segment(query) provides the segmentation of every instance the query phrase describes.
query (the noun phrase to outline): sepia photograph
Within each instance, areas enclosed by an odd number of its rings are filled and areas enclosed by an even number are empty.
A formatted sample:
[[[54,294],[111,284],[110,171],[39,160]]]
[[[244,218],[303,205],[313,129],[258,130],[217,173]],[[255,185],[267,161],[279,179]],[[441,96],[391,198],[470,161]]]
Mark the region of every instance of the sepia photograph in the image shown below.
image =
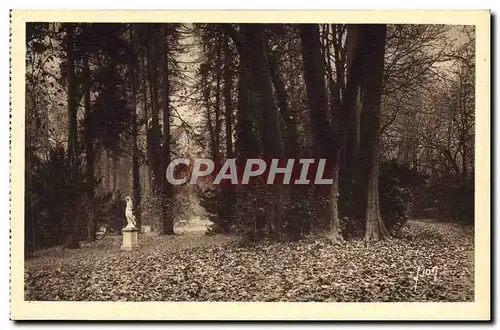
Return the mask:
[[[490,223],[489,101],[490,15],[489,11],[395,12],[327,12],[271,14],[218,12],[91,12],[12,11],[12,74],[11,99],[12,196],[11,237],[11,317],[25,319],[61,318],[66,319],[295,319],[363,319],[460,318],[488,320],[490,316]],[[62,305],[49,312],[42,308],[48,302]],[[176,314],[164,308],[184,309]]]

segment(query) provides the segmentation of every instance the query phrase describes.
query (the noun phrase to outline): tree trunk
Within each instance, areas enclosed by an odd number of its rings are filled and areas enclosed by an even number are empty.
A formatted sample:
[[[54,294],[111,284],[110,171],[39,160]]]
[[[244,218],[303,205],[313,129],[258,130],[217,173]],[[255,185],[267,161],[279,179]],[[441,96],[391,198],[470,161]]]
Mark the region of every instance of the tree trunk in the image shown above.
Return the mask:
[[[348,73],[347,82],[342,97],[342,101],[339,111],[335,112],[332,122],[334,124],[329,126],[326,114],[327,110],[326,91],[324,83],[324,60],[321,52],[318,26],[313,24],[305,24],[300,26],[302,45],[302,54],[304,62],[304,75],[309,102],[313,141],[315,145],[314,152],[316,158],[327,158],[326,175],[332,175],[334,182],[331,188],[329,202],[330,200],[330,235],[333,241],[342,241],[338,224],[338,213],[332,214],[338,210],[337,202],[338,192],[338,170],[342,151],[345,147],[347,128],[352,121],[361,77],[360,41],[358,37],[358,29],[357,25],[350,26],[347,37],[346,46],[348,53],[347,61]]]
[[[216,79],[215,102],[215,118],[214,141],[214,162],[216,167],[220,166],[220,147],[221,125],[221,121],[220,117],[221,111],[221,102],[220,98],[221,90],[221,49],[219,41],[216,46],[217,48],[216,53],[217,51],[216,65],[215,69]]]
[[[243,41],[243,52],[249,54],[251,96],[251,102],[256,118],[262,143],[263,154],[266,159],[284,159],[285,156],[278,113],[275,103],[267,56],[262,24],[241,24],[240,28]],[[287,190],[281,184],[275,184],[270,187],[273,196],[273,201],[268,204],[269,224],[271,235],[278,238],[281,230],[287,194]]]
[[[25,238],[24,244],[25,250],[25,257],[32,255],[36,250],[37,246],[36,246],[38,234],[37,232],[36,219],[34,215],[33,204],[33,189],[32,178],[33,180],[32,171],[31,161],[32,155],[32,147],[29,134],[27,128],[25,128],[26,143],[25,146],[25,186],[26,184],[25,199],[25,222],[24,226],[25,234],[24,238]],[[60,240],[59,234],[57,239]]]
[[[467,182],[468,178],[468,169],[467,165],[468,155],[467,144],[465,135],[465,131],[463,134],[464,135],[462,138],[462,172],[464,185]],[[467,127],[467,123],[463,126]],[[464,118],[466,116],[465,114]]]
[[[111,179],[111,159],[110,152],[108,151],[106,151],[106,187],[108,192],[112,192]]]
[[[267,49],[267,54],[269,61],[269,69],[276,96],[277,102],[280,112],[281,117],[286,127],[285,150],[287,158],[296,158],[298,155],[298,138],[297,125],[289,110],[288,103],[288,98],[283,81],[279,73],[277,60],[271,53],[268,46]]]
[[[253,157],[260,153],[261,147],[260,142],[255,133],[254,126],[255,118],[253,115],[253,111],[250,96],[251,81],[250,78],[251,73],[250,70],[249,56],[244,52],[240,52],[239,67],[238,90],[238,108],[237,115],[236,138],[235,148],[241,162],[248,158]]]
[[[68,95],[68,152],[68,157],[71,168],[74,168],[74,164],[76,160],[77,134],[77,94],[77,87],[75,78],[74,59],[74,28],[72,23],[68,23],[66,27],[67,33],[67,73]]]
[[[74,59],[74,25],[71,23],[66,23],[66,36],[67,72],[68,96],[68,153],[68,159],[70,170],[70,183],[73,184],[76,176],[77,164],[76,165],[77,153],[77,109],[78,105],[77,94],[77,88],[75,76]],[[70,248],[78,247],[79,243],[79,235],[76,220],[76,195],[73,190],[68,197],[70,204],[67,209],[68,213],[66,222],[67,226],[66,230],[67,235],[66,246]]]
[[[334,178],[334,184],[330,188],[323,186],[318,186],[314,189],[320,198],[329,196],[329,201],[330,205],[329,210],[319,210],[320,214],[323,213],[330,218],[330,237],[335,242],[343,241],[339,231],[338,211],[338,170],[340,158],[340,145],[332,145],[332,129],[328,121],[327,112],[327,96],[324,78],[325,76],[324,59],[321,53],[321,44],[319,34],[319,29],[317,24],[301,24],[300,31],[302,43],[302,53],[304,64],[304,77],[308,96],[311,126],[314,148],[313,147],[315,159],[327,158],[327,165],[325,169],[326,176]],[[333,150],[328,148],[333,146]]]
[[[212,160],[215,160],[217,157],[217,147],[215,135],[215,131],[214,126],[212,122],[210,100],[210,87],[208,84],[208,72],[204,72],[202,78],[202,83],[205,84],[203,94],[206,112],[206,118],[208,127],[208,131],[210,142],[210,155]]]
[[[360,137],[361,115],[361,93],[358,92],[356,99],[353,118],[348,128],[346,145],[346,149],[344,154],[345,164],[345,168],[353,170],[357,166],[360,149]]]
[[[170,147],[171,143],[170,130],[170,90],[169,53],[169,45],[168,41],[169,31],[168,32],[169,24],[163,24],[162,29],[162,36],[164,49],[163,56],[163,71],[164,81],[163,124],[164,128],[163,143],[163,155],[162,170],[160,176],[163,186],[163,235],[170,235],[174,234],[174,222],[172,208],[172,188],[170,184],[166,179],[166,168],[170,162]]]
[[[162,152],[160,140],[161,140],[161,131],[159,125],[158,93],[157,72],[158,62],[154,47],[156,46],[157,32],[153,26],[151,32],[153,36],[149,44],[149,74],[150,86],[152,119],[148,134],[149,134],[150,144],[151,158],[153,177],[152,184],[153,182],[153,195],[156,196],[161,195],[162,184],[161,183],[161,175],[162,169],[161,164]]]
[[[266,45],[266,54],[268,59],[269,71],[274,89],[276,99],[279,110],[279,114],[281,118],[281,122],[284,123],[284,140],[283,138],[285,156],[289,159],[295,159],[298,163],[299,153],[299,148],[297,124],[294,117],[291,112],[288,102],[289,98],[279,69],[280,67],[277,58],[272,52],[267,42]],[[296,223],[286,223],[287,233],[292,239],[296,239],[302,234],[309,231],[309,226],[306,226],[305,221],[296,219]],[[294,204],[299,202],[303,198],[303,194],[307,191],[308,187],[303,185],[292,185],[289,187],[290,203]]]
[[[86,157],[86,169],[87,191],[87,195],[91,204],[89,218],[88,216],[87,230],[87,240],[91,241],[95,241],[96,227],[93,211],[93,206],[92,206],[94,198],[95,182],[94,177],[95,157],[93,144],[91,116],[92,117],[91,111],[90,88],[90,75],[88,54],[84,52],[83,59],[84,98],[85,117],[84,118],[84,126]]]
[[[329,153],[330,128],[327,113],[327,96],[324,79],[325,75],[324,59],[321,53],[321,46],[319,34],[319,29],[317,24],[300,24],[300,32],[302,43],[302,54],[304,65],[304,78],[306,86],[310,111],[311,130],[314,147],[313,148],[315,158],[326,158]]]
[[[366,224],[365,241],[377,240],[390,236],[383,222],[380,214],[378,188],[379,157],[380,121],[381,116],[380,112],[382,83],[384,64],[386,24],[373,24],[361,26],[361,31],[364,41],[363,64],[365,68],[363,82],[363,104],[362,113],[366,116],[365,139],[368,143],[366,163],[367,169],[367,178],[366,187],[367,191],[366,214]]]
[[[263,153],[266,158],[284,158],[284,151],[279,122],[278,112],[275,103],[267,56],[265,50],[265,42],[263,34],[263,28],[261,24],[242,24],[241,29],[245,45],[244,50],[250,55],[249,58],[251,74],[251,95],[252,105],[254,108],[262,143]]]
[[[233,85],[231,68],[233,64],[233,59],[231,51],[229,48],[229,41],[227,35],[224,38],[224,46],[223,50],[224,54],[224,84],[223,91],[225,111],[225,127],[226,149],[226,159],[232,159],[234,156],[233,152],[232,129],[232,119],[233,109],[232,94]],[[231,227],[232,211],[232,207],[236,201],[236,196],[234,186],[231,184],[224,184],[222,187],[224,194],[224,219],[223,232],[229,232]]]
[[[119,162],[116,155],[112,156],[112,174],[113,172],[112,181],[112,189],[113,193],[116,193],[118,189],[118,167],[119,169],[118,162]]]
[[[135,62],[131,69],[131,73],[132,89],[131,93],[132,117],[132,137],[133,141],[132,160],[132,177],[133,199],[133,203],[136,220],[136,224],[140,234],[141,224],[141,212],[140,208],[141,200],[141,195],[139,159],[139,152],[137,142],[138,135],[137,118],[137,101],[136,97],[137,87],[137,65]],[[136,60],[137,58],[137,45],[135,29],[135,24],[131,24],[131,30],[132,52]]]
[[[331,215],[330,216],[330,236],[331,240],[335,243],[342,243],[344,240],[341,233],[339,222],[339,216],[338,205],[339,191],[338,187],[339,179],[339,175],[340,159],[333,164],[332,175],[333,183],[331,187],[330,198]]]
[[[226,158],[233,158],[233,151],[232,128],[233,104],[232,100],[233,80],[231,69],[233,62],[233,58],[231,52],[229,48],[229,41],[227,36],[225,36],[224,43],[224,91],[223,89],[225,108],[225,125],[226,147]]]
[[[148,133],[150,128],[149,122],[148,103],[148,91],[146,83],[147,78],[149,72],[150,72],[148,64],[146,59],[146,63],[141,62],[143,75],[142,84],[143,103],[144,109],[144,122],[146,135],[147,151],[147,161],[148,187],[151,196],[152,188],[152,154],[150,137]]]

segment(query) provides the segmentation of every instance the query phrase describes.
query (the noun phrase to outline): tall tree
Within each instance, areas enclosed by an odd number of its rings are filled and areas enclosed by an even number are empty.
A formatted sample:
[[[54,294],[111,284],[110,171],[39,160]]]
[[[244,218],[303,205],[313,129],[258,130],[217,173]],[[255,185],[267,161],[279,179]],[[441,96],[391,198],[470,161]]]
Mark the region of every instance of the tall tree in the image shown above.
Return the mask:
[[[152,184],[153,195],[161,194],[162,185],[161,180],[161,160],[162,156],[161,145],[161,130],[159,122],[158,81],[158,73],[157,75],[159,64],[157,50],[154,49],[158,44],[158,30],[157,26],[151,26],[148,30],[150,33],[151,37],[148,43],[148,51],[149,63],[148,70],[150,86],[151,108],[151,123],[149,128],[148,126],[148,134],[149,138],[151,159],[153,176]]]
[[[284,159],[285,155],[278,112],[275,102],[266,49],[266,40],[264,36],[264,24],[239,24],[239,31],[229,24],[222,24],[221,28],[231,37],[236,46],[240,56],[240,80],[246,84],[239,86],[243,89],[239,92],[241,102],[247,102],[250,107],[246,108],[247,104],[243,103],[240,111],[250,110],[257,125],[263,154],[266,159]],[[273,236],[279,236],[283,224],[284,210],[288,191],[279,185],[272,185],[271,189],[274,200],[266,204],[270,231]],[[242,122],[250,123],[247,113],[242,113]],[[250,135],[249,126],[245,134]]]
[[[256,120],[262,145],[263,156],[267,159],[284,159],[285,155],[278,113],[274,97],[273,90],[268,61],[266,54],[266,41],[264,35],[264,26],[261,24],[240,24],[243,48],[243,52],[249,53],[250,82],[249,80],[251,102]],[[271,190],[273,195],[273,202],[267,204],[271,234],[276,237],[280,234],[283,223],[284,211],[287,196],[287,192],[283,186],[276,184],[271,186]]]
[[[213,145],[214,153],[214,161],[216,166],[220,166],[221,156],[220,157],[221,127],[221,114],[222,110],[221,103],[221,75],[222,65],[221,60],[222,52],[221,48],[220,37],[216,40],[216,47],[215,70],[215,80],[216,84],[215,89],[215,104],[214,111],[215,109],[214,128],[214,147]]]
[[[149,133],[149,129],[151,128],[149,113],[148,108],[149,104],[148,99],[148,95],[147,80],[149,77],[149,71],[150,73],[147,56],[142,63],[141,61],[141,70],[143,74],[142,79],[142,87],[143,103],[144,115],[143,120],[145,124],[146,130],[146,144],[147,148],[146,153],[148,172],[148,186],[151,192],[153,186],[152,181],[153,174],[152,173],[153,166],[152,159],[153,159],[152,152],[152,144],[151,137]]]
[[[365,238],[367,241],[380,239],[390,236],[381,218],[380,211],[378,185],[379,161],[379,155],[381,107],[382,83],[384,67],[385,42],[387,27],[385,24],[368,24],[361,26],[360,31],[364,41],[362,56],[364,71],[362,86],[363,84],[362,117],[366,118],[362,122],[362,132],[364,143],[366,146],[366,158],[361,160],[365,167],[366,181],[366,227]]]
[[[338,181],[341,152],[345,146],[347,128],[352,120],[361,77],[360,45],[364,42],[359,38],[358,26],[354,25],[349,27],[347,46],[348,57],[348,77],[342,100],[341,108],[334,114],[330,125],[327,115],[327,97],[325,83],[325,76],[324,59],[321,53],[321,47],[318,24],[302,24],[300,30],[302,45],[302,53],[304,64],[304,75],[308,96],[315,157],[327,159],[326,173],[334,180],[329,195],[330,214],[330,237],[335,242],[342,242],[343,238],[340,234],[338,207]]]
[[[85,111],[84,120],[84,139],[86,162],[87,195],[90,201],[94,201],[95,181],[95,157],[94,142],[92,124],[92,112],[90,95],[91,93],[91,80],[89,64],[89,56],[88,52],[84,52],[83,57],[83,61],[84,107]],[[95,240],[96,226],[93,211],[93,206],[91,208],[88,220],[87,231],[87,239],[91,241]]]
[[[263,153],[266,158],[284,158],[284,151],[281,130],[279,123],[278,111],[276,107],[273,91],[268,61],[266,54],[266,47],[263,28],[262,24],[241,24],[240,27],[244,46],[243,51],[249,53],[250,71],[250,80],[252,104],[254,108],[262,144]]]
[[[72,183],[75,179],[77,168],[77,108],[78,104],[77,95],[77,86],[75,77],[74,54],[74,26],[71,22],[66,25],[66,57],[68,96],[68,140],[67,145],[68,159],[70,171],[70,182]],[[74,193],[70,198],[70,205],[68,205],[67,234],[66,246],[71,248],[78,247],[79,244],[76,219],[76,197]]]
[[[260,153],[261,147],[260,141],[256,135],[255,128],[255,119],[253,115],[251,100],[249,93],[249,84],[250,84],[248,55],[242,51],[239,54],[238,83],[238,102],[236,118],[236,135],[235,148],[241,163],[246,159],[254,156]]]
[[[133,58],[133,63],[131,67],[131,94],[132,117],[132,185],[134,206],[135,208],[136,224],[139,229],[141,229],[141,211],[140,207],[141,203],[141,192],[139,166],[139,152],[137,138],[138,140],[137,100],[136,95],[138,88],[138,83],[137,72],[139,60],[138,57],[137,46],[136,25],[132,23],[130,26],[131,41]]]
[[[223,79],[224,83],[223,90],[225,117],[225,132],[226,154],[226,159],[231,159],[234,157],[233,148],[233,133],[232,129],[233,125],[232,121],[233,119],[233,102],[232,98],[233,82],[232,68],[233,64],[233,55],[229,43],[229,37],[224,36],[223,52],[224,56],[224,68]],[[226,184],[222,186],[224,195],[223,201],[224,205],[223,206],[224,228],[222,228],[224,232],[230,232],[230,220],[232,217],[232,208],[236,201],[235,190],[233,184]]]
[[[290,111],[288,103],[288,94],[285,88],[285,85],[279,71],[279,65],[276,54],[273,54],[267,42],[266,54],[269,62],[269,70],[271,77],[276,97],[277,104],[279,108],[279,112],[282,119],[285,124],[285,134],[284,145],[287,158],[296,158],[298,155],[298,138],[297,125]]]
[[[333,150],[329,151],[328,146],[332,139],[332,134],[327,115],[327,95],[324,78],[325,74],[324,61],[320,47],[321,47],[318,24],[305,24],[299,26],[302,43],[302,53],[304,65],[304,77],[308,96],[310,117],[314,156],[317,159],[328,159],[326,172],[328,176],[333,178],[334,182],[330,194],[330,210],[326,213],[330,215],[330,235],[332,240],[336,242],[342,241],[339,224],[337,207],[338,187],[338,165],[336,160],[339,156],[338,146]],[[321,194],[324,187],[316,187],[316,193]]]
[[[225,112],[225,126],[226,148],[226,158],[233,158],[233,141],[232,130],[233,110],[234,112],[233,105],[232,93],[233,87],[233,77],[231,69],[233,64],[233,58],[231,50],[229,46],[229,39],[226,35],[224,38],[224,47],[223,51],[224,55],[224,88],[223,92],[224,96]]]
[[[170,81],[169,58],[170,53],[169,42],[169,37],[170,33],[169,28],[169,24],[163,24],[162,27],[163,55],[163,60],[162,64],[164,84],[163,89],[164,94],[163,97],[163,125],[164,129],[162,150],[163,156],[163,167],[161,173],[161,178],[163,186],[163,228],[162,233],[166,235],[170,235],[174,234],[174,230],[173,226],[174,224],[172,208],[168,205],[172,196],[172,188],[170,183],[166,179],[166,168],[170,162],[170,149],[171,143],[170,120]]]

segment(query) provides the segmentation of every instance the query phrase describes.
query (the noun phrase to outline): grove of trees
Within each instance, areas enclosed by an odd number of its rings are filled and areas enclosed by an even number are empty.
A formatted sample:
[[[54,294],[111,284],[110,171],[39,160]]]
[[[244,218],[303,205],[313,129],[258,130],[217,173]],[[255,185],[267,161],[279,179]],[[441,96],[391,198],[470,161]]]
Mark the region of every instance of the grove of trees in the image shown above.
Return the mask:
[[[26,29],[26,151],[25,240],[26,254],[47,246],[79,247],[81,241],[94,241],[99,228],[104,225],[119,231],[124,225],[124,197],[132,196],[138,225],[149,225],[161,235],[174,235],[174,226],[194,214],[202,214],[214,222],[209,233],[235,233],[249,239],[297,239],[311,232],[324,232],[336,244],[353,237],[363,237],[367,242],[397,236],[413,210],[436,209],[445,217],[466,222],[474,221],[475,33],[471,26],[358,24],[256,24],[28,23]],[[228,158],[243,164],[247,158],[279,159],[326,158],[325,176],[334,179],[332,185],[268,185],[256,179],[247,186],[202,182],[197,185],[172,186],[166,179],[165,169],[173,158],[211,158],[218,167]]]

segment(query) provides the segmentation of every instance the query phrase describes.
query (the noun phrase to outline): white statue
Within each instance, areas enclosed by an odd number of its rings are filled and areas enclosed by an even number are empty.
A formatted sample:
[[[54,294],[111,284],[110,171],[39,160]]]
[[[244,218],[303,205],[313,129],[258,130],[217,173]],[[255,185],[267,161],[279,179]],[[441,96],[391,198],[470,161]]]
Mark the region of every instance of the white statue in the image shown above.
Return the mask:
[[[126,198],[126,207],[125,214],[127,222],[127,224],[126,228],[135,228],[136,224],[136,220],[134,215],[133,214],[133,209],[132,200],[128,195]]]

